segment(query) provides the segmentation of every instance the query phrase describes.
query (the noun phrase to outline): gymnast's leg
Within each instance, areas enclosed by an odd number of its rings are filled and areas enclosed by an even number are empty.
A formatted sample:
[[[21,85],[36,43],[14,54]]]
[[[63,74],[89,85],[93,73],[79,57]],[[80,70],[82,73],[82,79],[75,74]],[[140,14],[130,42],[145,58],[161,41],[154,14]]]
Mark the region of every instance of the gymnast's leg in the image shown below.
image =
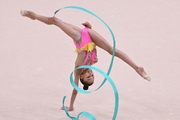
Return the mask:
[[[118,49],[116,49],[115,52],[115,56],[119,58],[125,62],[129,65],[141,76],[145,79],[149,80],[150,82],[150,77],[148,77],[146,73],[143,68],[144,67],[140,67],[135,64],[126,54]],[[112,55],[113,49],[113,47],[100,35],[92,29],[88,29],[88,31],[94,43],[99,47],[103,49],[108,52],[108,53]]]
[[[37,20],[42,22],[48,25],[55,25],[65,32],[68,36],[70,36],[73,40],[78,41],[81,39],[81,29],[77,27],[70,24],[66,23],[59,19],[55,17],[48,17],[37,14],[31,11],[22,10],[21,13],[21,15],[31,18],[33,20]]]

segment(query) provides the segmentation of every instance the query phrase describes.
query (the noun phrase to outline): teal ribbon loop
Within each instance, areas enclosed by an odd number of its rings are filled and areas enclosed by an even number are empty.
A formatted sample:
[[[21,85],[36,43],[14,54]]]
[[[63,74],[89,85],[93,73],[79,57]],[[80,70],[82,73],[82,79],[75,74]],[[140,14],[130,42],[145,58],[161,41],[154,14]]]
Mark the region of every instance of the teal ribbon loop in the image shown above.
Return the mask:
[[[105,77],[105,78],[111,85],[113,89],[115,97],[115,103],[114,112],[112,120],[115,120],[116,117],[118,112],[119,100],[118,91],[112,79],[104,72],[98,68],[93,66],[81,66],[76,69],[88,68],[94,70],[98,72]],[[71,84],[77,91],[85,94],[90,93],[92,93],[90,91],[86,91],[80,88],[74,83],[73,78],[73,71],[70,75],[70,80]],[[102,87],[102,84],[99,86]],[[88,117],[90,116],[85,116]]]
[[[99,87],[93,91],[85,91],[80,88],[74,83],[73,78],[73,73],[74,73],[73,71],[70,75],[70,81],[72,86],[79,92],[86,94],[92,93],[92,92],[96,91],[102,87],[107,80],[108,80],[108,81],[111,85],[113,89],[115,97],[115,103],[114,112],[112,120],[115,120],[117,116],[119,103],[119,98],[117,89],[114,83],[110,77],[109,76],[110,73],[113,65],[114,58],[116,47],[116,42],[115,37],[112,30],[111,29],[105,21],[98,16],[92,12],[84,8],[77,6],[68,6],[61,8],[57,10],[54,13],[54,17],[60,10],[70,8],[80,10],[92,15],[101,21],[108,29],[112,37],[113,43],[113,51],[111,61],[108,69],[107,74],[101,70],[95,67],[91,66],[81,66],[77,68],[76,69],[76,70],[82,68],[89,68],[94,70],[98,72],[104,76],[105,77],[103,81]],[[62,102],[66,115],[73,120],[78,120],[79,118],[79,116],[83,115],[84,116],[90,119],[91,120],[96,120],[96,118],[91,114],[87,112],[83,112],[79,113],[79,114],[77,118],[75,117],[70,116],[67,109],[64,107],[64,103],[66,96],[64,96],[63,100],[63,104]]]
[[[91,114],[87,112],[84,112],[84,111],[80,113],[79,113],[77,117],[72,117],[68,112],[68,111],[64,105],[65,100],[66,96],[64,96],[63,101],[62,103],[66,114],[71,120],[79,120],[79,119],[81,115],[86,117],[90,119],[91,120],[96,120],[96,118]]]

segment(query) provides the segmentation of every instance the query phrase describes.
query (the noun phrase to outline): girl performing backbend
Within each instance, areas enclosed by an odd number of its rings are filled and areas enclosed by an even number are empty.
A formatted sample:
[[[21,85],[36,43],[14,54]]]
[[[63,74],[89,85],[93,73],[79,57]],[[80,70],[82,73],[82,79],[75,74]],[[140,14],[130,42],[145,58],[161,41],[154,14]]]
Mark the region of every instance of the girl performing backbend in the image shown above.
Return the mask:
[[[75,68],[76,68],[82,65],[92,65],[96,63],[98,61],[97,56],[96,46],[97,46],[108,52],[111,56],[113,51],[113,47],[109,44],[105,38],[104,38],[94,30],[93,30],[91,25],[87,22],[81,24],[85,27],[82,29],[80,28],[71,24],[65,22],[61,20],[56,17],[48,17],[37,14],[34,12],[25,10],[21,10],[21,15],[24,16],[31,18],[33,20],[37,20],[49,25],[54,25],[58,27],[63,31],[70,37],[71,37],[76,47],[77,56],[75,64]],[[74,81],[76,85],[78,85],[80,80],[83,85],[83,90],[87,90],[89,86],[93,84],[94,80],[94,75],[92,70],[90,69],[79,69],[74,72]],[[151,80],[150,78],[144,70],[143,67],[141,67],[137,65],[123,52],[116,48],[115,52],[115,56],[122,60],[133,68],[140,76],[149,81]],[[77,91],[74,89],[72,93],[69,107],[66,108],[70,111],[73,111],[74,107],[74,102],[77,95]]]

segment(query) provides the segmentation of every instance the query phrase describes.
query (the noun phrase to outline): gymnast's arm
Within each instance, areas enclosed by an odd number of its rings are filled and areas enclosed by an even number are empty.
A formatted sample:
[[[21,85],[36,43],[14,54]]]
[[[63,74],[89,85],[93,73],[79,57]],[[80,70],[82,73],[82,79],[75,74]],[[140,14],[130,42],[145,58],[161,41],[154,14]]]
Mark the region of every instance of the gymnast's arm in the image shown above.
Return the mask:
[[[78,93],[79,92],[75,89],[73,89],[71,96],[71,98],[69,108],[67,105],[66,108],[68,111],[73,111],[74,109],[74,104],[76,97]],[[80,70],[75,70],[74,75],[74,81],[77,86],[78,86],[79,82],[80,72]],[[63,106],[62,109],[63,110],[64,110]]]
[[[73,111],[74,109],[74,104],[76,97],[78,93],[79,92],[75,89],[73,89],[70,102],[69,111]],[[74,81],[77,86],[78,86],[80,77],[80,70],[75,70],[74,75]]]
[[[69,111],[73,111],[74,109],[74,104],[76,97],[78,93],[78,91],[74,89],[73,90],[71,96],[71,98],[69,107],[66,106],[67,110]],[[75,64],[75,68],[79,67],[80,66],[84,63],[84,54],[82,53],[78,53],[77,58]],[[74,81],[77,86],[78,86],[81,72],[81,69],[77,69],[79,70],[75,70],[74,73]],[[62,109],[64,109],[63,106]]]

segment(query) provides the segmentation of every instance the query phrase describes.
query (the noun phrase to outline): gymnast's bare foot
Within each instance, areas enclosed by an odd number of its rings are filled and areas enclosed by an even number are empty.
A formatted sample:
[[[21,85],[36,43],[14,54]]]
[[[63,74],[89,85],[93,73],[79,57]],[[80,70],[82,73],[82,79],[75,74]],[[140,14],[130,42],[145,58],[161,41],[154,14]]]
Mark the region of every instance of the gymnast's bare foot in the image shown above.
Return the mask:
[[[151,79],[144,70],[144,68],[142,67],[138,67],[138,70],[137,68],[136,72],[145,79],[149,81],[151,81]]]
[[[20,12],[22,16],[25,16],[31,18],[33,20],[35,20],[35,16],[34,18],[35,13],[30,11],[25,10],[21,10]]]

